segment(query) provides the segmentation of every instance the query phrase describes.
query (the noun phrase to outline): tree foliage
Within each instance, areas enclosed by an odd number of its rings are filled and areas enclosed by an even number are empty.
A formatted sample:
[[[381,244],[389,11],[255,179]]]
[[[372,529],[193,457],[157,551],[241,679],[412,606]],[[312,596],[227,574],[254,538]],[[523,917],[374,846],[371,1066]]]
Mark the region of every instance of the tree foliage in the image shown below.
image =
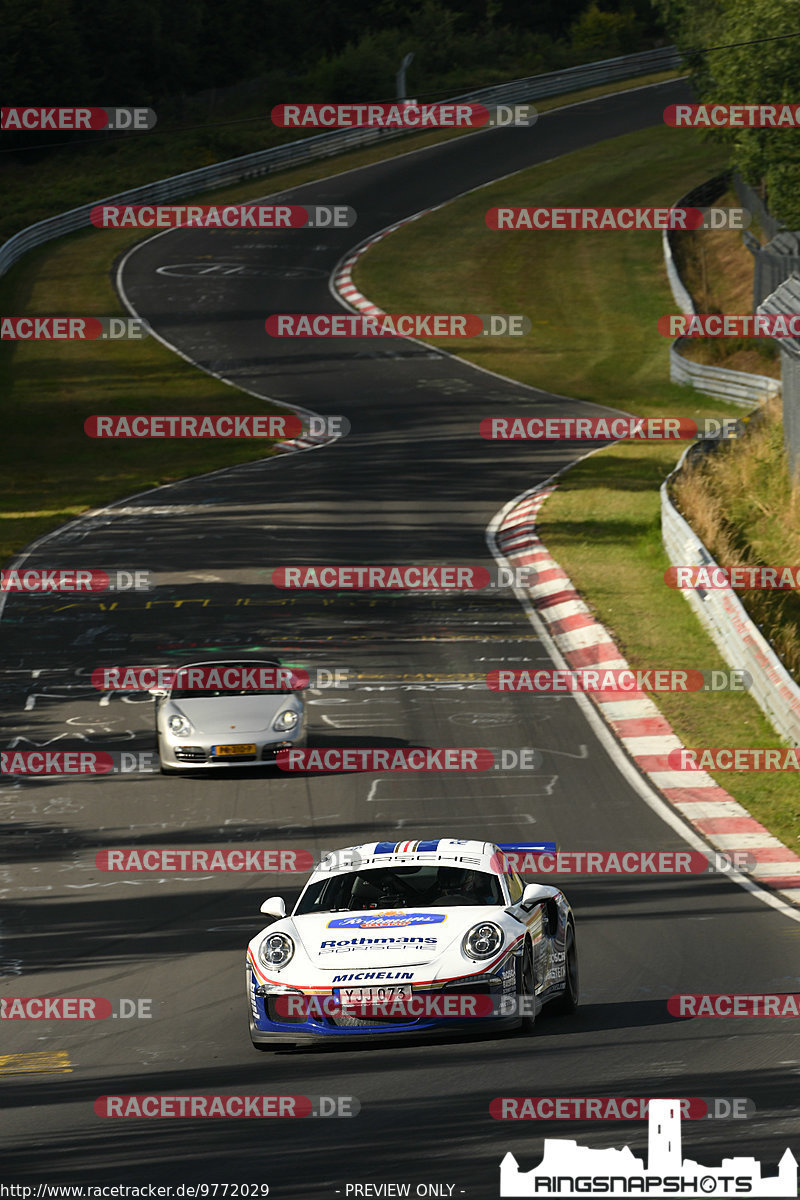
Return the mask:
[[[701,102],[727,104],[798,104],[797,82],[800,77],[800,33],[797,26],[798,0],[654,0],[654,7],[676,39],[692,69],[692,79]],[[763,186],[771,213],[791,228],[800,229],[800,129],[787,128],[734,128],[719,130],[712,135],[730,145],[733,163],[750,185]],[[757,41],[783,34],[799,34],[780,41]],[[730,47],[700,54],[699,49],[725,45]]]

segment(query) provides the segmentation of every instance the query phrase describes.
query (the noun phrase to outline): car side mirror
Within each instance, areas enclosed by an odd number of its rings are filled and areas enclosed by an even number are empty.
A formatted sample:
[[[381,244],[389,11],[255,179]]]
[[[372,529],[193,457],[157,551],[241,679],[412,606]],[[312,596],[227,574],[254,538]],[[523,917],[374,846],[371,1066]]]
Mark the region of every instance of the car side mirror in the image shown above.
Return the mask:
[[[279,919],[285,917],[286,913],[285,900],[281,897],[275,896],[267,899],[260,905],[260,913],[271,916]]]
[[[156,698],[163,698],[167,696],[167,690],[163,688],[159,687],[154,687],[147,689],[150,695]]]
[[[534,904],[551,899],[557,894],[558,889],[545,885],[532,883],[526,885],[520,902],[521,906],[527,909],[533,907]]]

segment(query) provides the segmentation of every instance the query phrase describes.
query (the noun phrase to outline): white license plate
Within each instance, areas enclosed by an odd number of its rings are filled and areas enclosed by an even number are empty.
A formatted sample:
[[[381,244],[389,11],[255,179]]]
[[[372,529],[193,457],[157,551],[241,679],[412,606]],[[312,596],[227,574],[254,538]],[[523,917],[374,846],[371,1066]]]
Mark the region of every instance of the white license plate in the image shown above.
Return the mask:
[[[402,997],[410,997],[412,993],[410,984],[387,984],[374,986],[338,989],[338,998],[342,1005],[355,1005],[367,1002],[385,1002]]]
[[[211,754],[218,756],[237,755],[256,754],[256,744],[232,744],[230,745],[219,745],[211,747]]]

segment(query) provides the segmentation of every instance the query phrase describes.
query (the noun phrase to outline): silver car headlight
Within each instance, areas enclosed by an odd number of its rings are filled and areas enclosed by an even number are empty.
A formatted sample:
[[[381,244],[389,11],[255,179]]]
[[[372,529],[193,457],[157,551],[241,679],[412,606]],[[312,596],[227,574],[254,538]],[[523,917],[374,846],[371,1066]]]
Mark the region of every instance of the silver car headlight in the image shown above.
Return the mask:
[[[293,957],[295,946],[294,941],[287,934],[276,932],[267,935],[260,944],[259,951],[259,958],[265,966],[277,969],[287,965]]]
[[[462,949],[467,956],[476,960],[484,960],[493,957],[502,946],[504,939],[504,932],[496,923],[484,921],[472,927],[465,935],[462,941]]]
[[[292,730],[297,726],[299,719],[299,714],[294,710],[284,710],[275,720],[272,727],[275,731],[282,732],[288,732]]]
[[[179,714],[173,714],[168,719],[167,724],[170,732],[176,736],[187,736],[193,733],[193,728],[188,720],[183,716]]]

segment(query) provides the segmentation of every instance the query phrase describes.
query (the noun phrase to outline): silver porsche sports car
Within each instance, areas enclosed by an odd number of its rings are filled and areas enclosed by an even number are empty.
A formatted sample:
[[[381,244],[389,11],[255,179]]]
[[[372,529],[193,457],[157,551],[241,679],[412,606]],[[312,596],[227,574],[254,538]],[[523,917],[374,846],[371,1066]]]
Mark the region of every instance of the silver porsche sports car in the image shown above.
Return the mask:
[[[303,699],[296,689],[296,677],[276,659],[264,660],[211,661],[187,664],[177,669],[169,687],[149,689],[156,700],[155,726],[162,774],[190,769],[239,767],[274,763],[277,750],[305,745],[305,713]]]

